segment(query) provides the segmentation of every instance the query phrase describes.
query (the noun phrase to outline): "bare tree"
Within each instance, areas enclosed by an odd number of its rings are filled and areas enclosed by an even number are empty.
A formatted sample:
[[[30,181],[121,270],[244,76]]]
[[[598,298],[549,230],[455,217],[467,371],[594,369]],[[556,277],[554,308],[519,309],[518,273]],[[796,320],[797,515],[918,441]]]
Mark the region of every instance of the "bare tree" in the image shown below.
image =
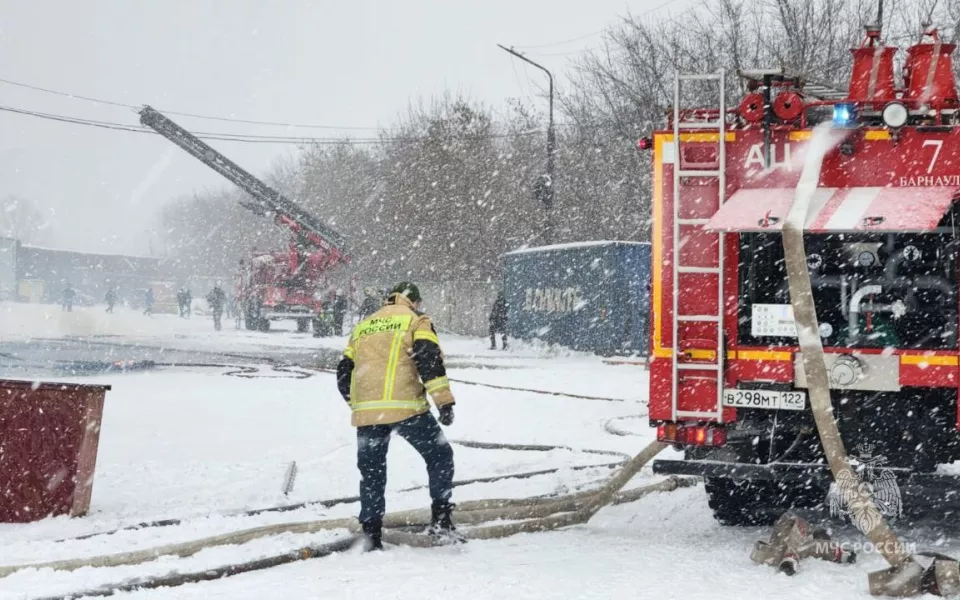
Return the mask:
[[[37,243],[49,237],[47,229],[48,223],[36,206],[30,201],[16,195],[8,195],[0,203],[0,236],[14,238],[26,243]]]
[[[517,102],[496,111],[462,96],[447,95],[427,101],[414,101],[375,145],[351,143],[305,147],[295,159],[278,162],[267,179],[335,228],[347,239],[355,270],[368,277],[413,277],[456,280],[497,277],[500,254],[524,245],[541,245],[546,211],[534,198],[533,185],[545,167],[545,115]],[[559,95],[556,196],[553,214],[558,242],[604,239],[647,240],[651,184],[649,154],[636,152],[634,142],[664,124],[673,100],[673,72],[727,72],[726,105],[735,106],[746,90],[737,72],[756,67],[779,67],[809,80],[844,87],[850,75],[850,50],[863,40],[863,26],[877,19],[876,0],[704,0],[698,10],[654,22],[629,13],[604,34],[601,46],[571,63],[568,84]],[[236,264],[252,247],[282,247],[286,234],[267,219],[258,219],[238,205],[239,191],[212,191],[176,201],[163,211],[165,227],[182,261],[197,270]],[[960,20],[960,0],[887,0],[884,17],[885,39],[902,46],[918,38],[924,21],[938,22],[945,39],[955,38]],[[717,90],[691,85],[681,99],[682,106],[716,106]]]

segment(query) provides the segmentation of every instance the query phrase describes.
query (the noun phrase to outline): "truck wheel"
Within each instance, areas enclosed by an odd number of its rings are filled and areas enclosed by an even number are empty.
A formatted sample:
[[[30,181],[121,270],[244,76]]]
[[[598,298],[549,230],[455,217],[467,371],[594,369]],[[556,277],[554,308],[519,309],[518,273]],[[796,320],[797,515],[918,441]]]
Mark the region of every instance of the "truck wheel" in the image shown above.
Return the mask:
[[[785,509],[778,505],[778,490],[773,482],[763,482],[736,480],[720,478],[706,478],[705,489],[708,495],[708,503],[716,520],[723,526],[766,526],[774,524]]]
[[[297,319],[297,333],[303,333],[309,331],[310,325],[310,320],[305,318]]]

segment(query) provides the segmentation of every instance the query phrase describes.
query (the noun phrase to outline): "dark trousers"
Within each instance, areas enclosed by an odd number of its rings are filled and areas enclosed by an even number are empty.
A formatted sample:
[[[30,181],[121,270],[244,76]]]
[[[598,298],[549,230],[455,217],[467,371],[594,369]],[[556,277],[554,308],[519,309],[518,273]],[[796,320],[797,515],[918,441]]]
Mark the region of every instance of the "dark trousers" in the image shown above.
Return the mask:
[[[385,513],[385,490],[387,479],[387,455],[391,435],[394,431],[406,440],[424,459],[428,471],[430,496],[435,505],[442,505],[450,502],[454,472],[453,450],[433,415],[428,412],[394,424],[357,427],[358,457],[358,467],[361,475],[360,488],[361,509],[359,519],[362,524],[380,521]]]
[[[214,310],[212,314],[214,322],[215,330],[220,332],[221,328],[221,324],[222,310]]]

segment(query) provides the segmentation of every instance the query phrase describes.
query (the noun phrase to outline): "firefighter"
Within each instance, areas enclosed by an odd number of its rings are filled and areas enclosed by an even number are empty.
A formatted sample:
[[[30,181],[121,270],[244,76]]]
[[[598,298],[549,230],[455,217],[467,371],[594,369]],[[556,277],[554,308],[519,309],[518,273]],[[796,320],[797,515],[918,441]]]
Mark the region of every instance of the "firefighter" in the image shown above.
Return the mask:
[[[152,316],[152,311],[154,300],[154,294],[152,288],[147,288],[145,292],[145,309],[143,314],[147,316]]]
[[[106,313],[114,313],[114,306],[116,302],[117,296],[116,292],[114,288],[110,288],[107,292],[105,298],[107,305]]]
[[[507,337],[506,328],[508,307],[503,292],[499,292],[494,303],[493,307],[489,316],[489,333],[491,345],[491,350],[496,350],[496,333],[500,333],[502,341],[502,349],[507,350]]]
[[[361,304],[358,312],[358,316],[361,321],[365,319],[377,311],[383,304],[382,298],[378,297],[377,290],[371,286],[364,289],[365,297]]]
[[[347,310],[347,300],[342,289],[336,289],[335,296],[332,306],[333,334],[337,336],[343,336],[343,325]]]
[[[214,287],[206,297],[207,301],[211,308],[215,328],[216,332],[221,330],[221,319],[226,298],[225,293],[220,286],[219,282],[217,282]]]
[[[76,294],[70,283],[67,283],[65,288],[62,294],[62,310],[66,312],[72,312],[72,309]]]
[[[430,395],[439,412],[439,422],[445,426],[452,425],[454,400],[446,374],[438,338],[429,318],[420,311],[422,300],[417,286],[404,281],[391,291],[384,306],[354,328],[337,370],[338,389],[352,409],[352,425],[357,428],[358,466],[361,475],[360,490],[361,507],[359,519],[364,535],[364,550],[382,550],[382,519],[385,513],[385,497],[387,454],[391,434],[395,432],[413,446],[426,462],[432,506],[432,519],[428,533],[443,542],[465,541],[452,523],[451,514],[455,504],[451,503],[454,468],[453,451],[431,412],[426,396]]]

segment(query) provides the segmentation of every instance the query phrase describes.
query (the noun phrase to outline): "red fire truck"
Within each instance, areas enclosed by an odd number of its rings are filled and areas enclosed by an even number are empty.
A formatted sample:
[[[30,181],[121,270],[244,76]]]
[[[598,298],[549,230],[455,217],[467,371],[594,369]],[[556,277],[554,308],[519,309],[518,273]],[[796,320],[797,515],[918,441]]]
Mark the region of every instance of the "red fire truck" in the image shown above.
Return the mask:
[[[348,263],[344,240],[338,233],[301,207],[255,177],[152,107],[146,105],[140,112],[140,121],[190,154],[249,194],[253,201],[240,204],[260,216],[271,215],[277,225],[286,228],[291,235],[287,250],[265,251],[254,250],[249,258],[241,261],[235,291],[246,328],[267,331],[272,320],[295,319],[299,333],[307,331],[312,322],[315,336],[320,335],[322,321],[326,316],[325,305],[333,299],[330,294],[334,285],[330,275],[335,266]],[[344,286],[345,273],[339,285]],[[347,285],[355,285],[352,278]]]
[[[637,145],[653,150],[651,351],[649,417],[659,439],[673,444],[684,456],[655,462],[655,473],[702,475],[715,518],[728,526],[770,524],[787,508],[833,507],[830,472],[813,421],[794,320],[780,232],[794,198],[806,148],[824,126],[843,139],[826,153],[804,229],[804,243],[836,420],[851,457],[865,473],[883,512],[892,518],[916,515],[956,498],[957,477],[938,467],[960,458],[960,346],[958,340],[958,258],[960,254],[960,122],[952,59],[955,46],[941,41],[936,30],[928,27],[906,51],[901,79],[895,76],[896,47],[885,46],[878,28],[869,26],[862,46],[852,50],[853,69],[848,91],[831,90],[776,69],[737,73],[746,81],[746,95],[728,108],[725,74],[677,75],[669,125]],[[719,99],[712,108],[686,107],[691,86],[709,86]]]

